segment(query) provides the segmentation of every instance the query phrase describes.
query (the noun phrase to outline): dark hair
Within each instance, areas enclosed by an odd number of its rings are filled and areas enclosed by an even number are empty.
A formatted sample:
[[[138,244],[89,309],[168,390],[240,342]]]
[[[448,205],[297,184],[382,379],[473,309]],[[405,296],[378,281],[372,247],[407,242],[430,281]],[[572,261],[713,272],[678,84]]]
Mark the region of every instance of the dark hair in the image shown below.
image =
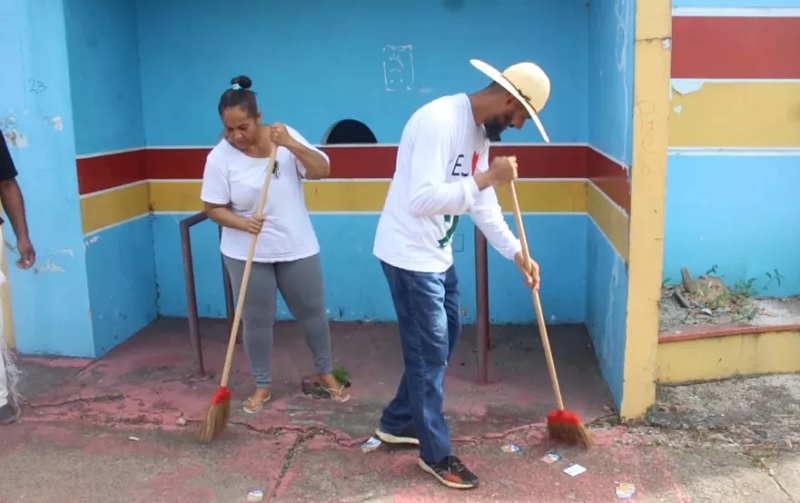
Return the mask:
[[[253,81],[247,76],[242,75],[231,79],[231,83],[232,87],[226,90],[219,99],[218,110],[220,116],[226,108],[239,107],[244,108],[249,117],[256,117],[258,112],[258,108],[256,100],[256,93],[250,90]]]

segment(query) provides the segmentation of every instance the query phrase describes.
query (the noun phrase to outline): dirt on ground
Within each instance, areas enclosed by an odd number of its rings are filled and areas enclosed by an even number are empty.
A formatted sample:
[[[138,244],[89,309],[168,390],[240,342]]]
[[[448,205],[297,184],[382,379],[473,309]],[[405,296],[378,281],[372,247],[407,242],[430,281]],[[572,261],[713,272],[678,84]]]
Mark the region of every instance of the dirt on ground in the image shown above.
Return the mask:
[[[714,325],[743,323],[756,326],[782,325],[800,323],[800,296],[788,297],[767,297],[759,296],[767,287],[757,288],[754,279],[738,282],[732,287],[727,286],[722,277],[708,273],[694,279],[684,267],[680,283],[663,286],[660,305],[660,333],[674,333],[684,328],[703,325]],[[780,276],[776,273],[767,275],[768,279],[780,281]]]
[[[721,446],[744,451],[769,454],[778,451],[800,451],[800,374],[780,374],[763,376],[734,378],[726,380],[674,386],[659,386],[657,403],[647,416],[646,425],[670,432],[671,441],[694,447],[705,445]]]

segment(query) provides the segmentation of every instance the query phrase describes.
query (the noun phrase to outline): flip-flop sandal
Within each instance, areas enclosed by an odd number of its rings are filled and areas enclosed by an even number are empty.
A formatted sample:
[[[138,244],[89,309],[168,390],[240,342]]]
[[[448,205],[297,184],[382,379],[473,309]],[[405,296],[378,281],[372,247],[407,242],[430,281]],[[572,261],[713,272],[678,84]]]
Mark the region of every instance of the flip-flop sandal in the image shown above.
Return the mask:
[[[351,396],[349,393],[343,395],[345,388],[344,384],[335,391],[331,389],[320,383],[320,387],[327,392],[332,400],[336,402],[343,403],[349,400]]]
[[[243,407],[243,412],[250,414],[255,414],[262,411],[265,405],[271,398],[271,394],[259,402],[251,397],[245,400]]]

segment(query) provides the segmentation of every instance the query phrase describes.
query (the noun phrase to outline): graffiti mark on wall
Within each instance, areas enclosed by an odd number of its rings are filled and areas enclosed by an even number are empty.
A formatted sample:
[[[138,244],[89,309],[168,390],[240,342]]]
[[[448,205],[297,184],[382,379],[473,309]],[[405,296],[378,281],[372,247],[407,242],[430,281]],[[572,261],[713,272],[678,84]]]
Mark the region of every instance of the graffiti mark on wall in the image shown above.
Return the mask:
[[[383,68],[384,74],[385,90],[390,92],[394,91],[411,90],[415,82],[413,55],[413,47],[410,45],[386,45],[383,49]]]
[[[28,79],[28,88],[30,93],[37,94],[42,94],[47,91],[47,86],[41,81],[34,79]]]

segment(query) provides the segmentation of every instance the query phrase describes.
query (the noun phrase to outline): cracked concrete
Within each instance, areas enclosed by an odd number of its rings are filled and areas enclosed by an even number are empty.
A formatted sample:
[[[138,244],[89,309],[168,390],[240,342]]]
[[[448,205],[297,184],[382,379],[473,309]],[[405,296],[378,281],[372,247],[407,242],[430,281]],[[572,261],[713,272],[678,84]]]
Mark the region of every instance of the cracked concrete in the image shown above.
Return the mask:
[[[454,449],[483,480],[480,489],[464,493],[443,488],[416,466],[417,449],[381,447],[365,455],[359,447],[373,432],[381,407],[391,395],[398,371],[393,345],[370,334],[387,326],[360,325],[343,335],[341,326],[334,331],[335,343],[353,377],[353,399],[344,404],[310,398],[299,392],[303,373],[296,363],[307,357],[301,338],[276,338],[276,394],[267,411],[253,416],[242,413],[237,404],[248,391],[248,373],[239,356],[232,381],[235,397],[227,431],[209,445],[200,444],[195,431],[217,382],[193,377],[184,327],[167,322],[156,327],[157,333],[139,335],[100,361],[21,358],[26,400],[20,423],[0,429],[0,503],[19,501],[219,502],[244,501],[249,490],[263,489],[266,501],[319,502],[473,501],[612,502],[617,482],[631,482],[637,487],[636,502],[797,502],[800,497],[800,455],[795,445],[779,444],[793,429],[791,409],[797,375],[664,389],[650,423],[616,426],[602,387],[587,381],[582,388],[568,387],[568,402],[577,404],[597,443],[590,451],[551,444],[546,438],[542,412],[551,408],[546,372],[536,351],[537,342],[521,344],[511,335],[494,339],[493,362],[504,357],[489,386],[475,386],[468,339],[450,372],[446,408],[452,430]],[[218,340],[209,337],[205,345],[210,368],[219,368],[227,333],[222,323]],[[586,375],[594,375],[583,360],[562,358],[567,375],[573,365]],[[570,462],[582,464],[588,471],[573,478],[563,472]],[[550,466],[539,459],[553,448],[563,457]],[[507,454],[501,447],[513,442],[521,451]],[[755,406],[749,415],[741,412],[743,402]],[[708,419],[728,417],[728,423]]]

